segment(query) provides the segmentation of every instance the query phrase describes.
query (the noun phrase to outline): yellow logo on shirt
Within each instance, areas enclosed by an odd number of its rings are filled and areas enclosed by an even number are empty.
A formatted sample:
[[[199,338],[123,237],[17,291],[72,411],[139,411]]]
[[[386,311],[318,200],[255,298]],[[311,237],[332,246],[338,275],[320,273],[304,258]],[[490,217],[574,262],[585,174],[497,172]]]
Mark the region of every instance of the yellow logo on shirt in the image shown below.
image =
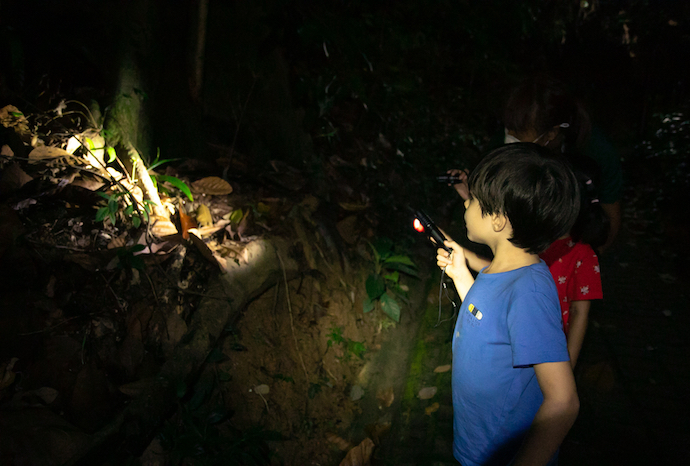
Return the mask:
[[[468,309],[469,312],[479,320],[481,320],[483,316],[482,312],[473,305],[474,304],[469,304]]]

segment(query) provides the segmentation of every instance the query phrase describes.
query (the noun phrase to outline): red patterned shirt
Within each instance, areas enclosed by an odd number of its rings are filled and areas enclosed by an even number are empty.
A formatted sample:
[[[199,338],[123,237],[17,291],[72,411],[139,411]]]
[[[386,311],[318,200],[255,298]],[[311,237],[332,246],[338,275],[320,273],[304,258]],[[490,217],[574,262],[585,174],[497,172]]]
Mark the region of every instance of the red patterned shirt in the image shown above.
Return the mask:
[[[579,301],[599,299],[603,298],[598,257],[589,245],[582,243],[576,243],[569,237],[556,241],[540,256],[549,267],[557,287],[561,307],[564,331],[568,334],[569,310],[571,301]]]

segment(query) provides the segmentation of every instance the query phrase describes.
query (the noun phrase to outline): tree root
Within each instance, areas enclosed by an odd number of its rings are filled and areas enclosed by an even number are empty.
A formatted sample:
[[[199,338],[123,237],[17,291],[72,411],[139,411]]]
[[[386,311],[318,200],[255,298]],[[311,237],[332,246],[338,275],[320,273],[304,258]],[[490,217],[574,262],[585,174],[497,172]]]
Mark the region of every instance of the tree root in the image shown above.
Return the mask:
[[[209,287],[209,294],[215,296],[227,296],[225,300],[204,298],[199,308],[192,317],[187,333],[161,368],[155,382],[146,391],[136,398],[109,424],[91,436],[91,442],[64,464],[69,466],[99,464],[108,453],[125,448],[129,451],[143,450],[157,428],[174,412],[178,401],[193,384],[203,368],[204,363],[227,324],[236,318],[248,303],[281,281],[296,277],[301,272],[299,262],[290,255],[290,242],[280,239],[252,241],[245,249],[243,259],[239,263],[228,261],[226,273],[218,276]]]

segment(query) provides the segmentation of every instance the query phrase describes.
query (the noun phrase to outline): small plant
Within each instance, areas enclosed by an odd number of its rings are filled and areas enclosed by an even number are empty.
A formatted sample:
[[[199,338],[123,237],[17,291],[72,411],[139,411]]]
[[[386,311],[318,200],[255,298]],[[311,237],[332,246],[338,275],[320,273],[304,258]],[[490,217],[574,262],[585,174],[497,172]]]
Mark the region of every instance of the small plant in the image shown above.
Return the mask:
[[[354,356],[360,359],[363,359],[366,348],[362,342],[355,341],[345,337],[343,334],[343,329],[340,327],[332,327],[329,334],[327,336],[327,347],[330,348],[335,344],[340,345],[344,351],[344,355],[342,359],[349,361]]]
[[[399,301],[407,302],[407,291],[400,285],[400,276],[401,272],[413,277],[418,278],[413,261],[406,255],[396,254],[391,240],[382,238],[374,243],[370,243],[374,256],[374,272],[369,275],[365,284],[367,295],[364,302],[363,309],[365,313],[372,311],[378,305],[385,314],[396,322],[399,322],[401,309]]]
[[[120,209],[120,202],[121,198],[126,197],[133,198],[129,192],[125,191],[121,191],[112,194],[108,194],[101,192],[96,193],[106,200],[106,205],[98,209],[96,214],[95,221],[100,222],[108,218],[113,226],[116,224],[118,213]],[[134,228],[138,228],[142,223],[148,221],[154,203],[146,198],[141,205],[141,209],[135,209],[134,204],[128,204],[124,211],[124,217],[130,219]]]

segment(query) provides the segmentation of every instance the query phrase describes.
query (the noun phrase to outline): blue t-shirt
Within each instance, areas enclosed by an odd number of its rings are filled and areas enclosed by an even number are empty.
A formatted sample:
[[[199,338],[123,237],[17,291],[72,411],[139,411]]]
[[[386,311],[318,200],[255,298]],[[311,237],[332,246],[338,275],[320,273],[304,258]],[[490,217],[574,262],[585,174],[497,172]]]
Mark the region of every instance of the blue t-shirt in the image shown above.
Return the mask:
[[[542,262],[503,273],[487,274],[480,272],[462,304],[455,328],[452,342],[453,362],[452,383],[454,418],[454,456],[464,466],[493,465],[506,465],[517,452],[543,399],[532,365],[539,363],[569,361],[557,291],[548,267]]]

